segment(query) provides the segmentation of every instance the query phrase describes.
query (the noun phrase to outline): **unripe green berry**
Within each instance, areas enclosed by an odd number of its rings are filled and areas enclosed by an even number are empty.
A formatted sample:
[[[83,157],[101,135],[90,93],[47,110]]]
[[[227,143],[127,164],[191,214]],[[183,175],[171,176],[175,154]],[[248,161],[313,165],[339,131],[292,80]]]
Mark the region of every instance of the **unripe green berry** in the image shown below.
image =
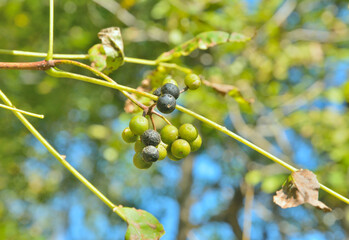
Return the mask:
[[[168,148],[167,155],[170,160],[177,161],[181,160],[183,158],[178,158],[172,154],[170,150]]]
[[[178,88],[178,83],[170,76],[168,76],[163,80],[162,85],[165,85],[167,83],[171,83],[177,86]]]
[[[186,140],[182,139],[178,139],[172,143],[171,148],[171,152],[175,157],[179,158],[183,158],[189,155],[190,151],[191,151],[189,143]]]
[[[179,136],[178,130],[175,126],[171,125],[165,125],[167,126],[163,127],[160,133],[161,137],[161,139],[164,143],[169,144],[170,144],[178,138],[178,134]]]
[[[135,143],[134,148],[135,152],[142,152],[142,151],[145,146],[139,138]]]
[[[128,127],[124,129],[122,133],[122,137],[125,142],[130,143],[135,142],[137,140],[138,136],[133,133],[130,129],[129,127]]]
[[[133,159],[133,163],[137,168],[142,169],[148,169],[152,164],[152,162],[146,162],[144,161],[141,153],[139,152],[138,152],[134,155]]]
[[[167,151],[165,147],[161,144],[160,143],[157,147],[157,148],[159,152],[159,159],[157,160],[163,160],[167,155]]]
[[[134,116],[131,120],[129,124],[129,127],[131,130],[135,135],[142,135],[148,128],[148,121],[145,117],[141,116]]]
[[[197,138],[194,141],[190,142],[189,143],[191,148],[191,152],[195,152],[196,151],[201,147],[202,143],[202,139],[200,135],[198,134]]]
[[[197,138],[198,134],[198,132],[196,128],[191,124],[187,123],[182,125],[181,125],[179,129],[179,134],[180,138],[187,140],[189,142],[193,141]]]
[[[188,74],[187,76],[186,74],[185,81],[184,79],[185,84],[190,90],[194,90],[200,87],[201,83],[201,81],[198,75],[194,74]]]

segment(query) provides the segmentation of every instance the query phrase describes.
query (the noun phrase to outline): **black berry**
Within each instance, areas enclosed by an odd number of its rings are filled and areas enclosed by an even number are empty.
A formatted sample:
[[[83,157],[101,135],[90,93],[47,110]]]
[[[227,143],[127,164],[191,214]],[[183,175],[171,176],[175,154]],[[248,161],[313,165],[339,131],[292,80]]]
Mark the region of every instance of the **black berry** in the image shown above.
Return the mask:
[[[157,88],[157,89],[153,91],[153,95],[158,96],[158,98],[161,94],[161,87]]]
[[[156,131],[151,129],[147,129],[141,136],[141,139],[142,143],[146,146],[153,145],[151,146],[155,146],[159,145],[159,144],[161,140],[160,134]]]
[[[179,97],[180,91],[178,87],[174,84],[170,83],[167,83],[161,87],[161,94],[168,94],[172,95],[176,100]]]
[[[142,151],[142,155],[145,162],[154,162],[158,160],[159,158],[159,152],[157,148],[151,145],[150,146],[146,146]]]
[[[168,94],[163,94],[165,95],[160,96],[157,102],[157,107],[160,112],[165,113],[169,113],[173,112],[176,106],[176,100],[172,95]]]

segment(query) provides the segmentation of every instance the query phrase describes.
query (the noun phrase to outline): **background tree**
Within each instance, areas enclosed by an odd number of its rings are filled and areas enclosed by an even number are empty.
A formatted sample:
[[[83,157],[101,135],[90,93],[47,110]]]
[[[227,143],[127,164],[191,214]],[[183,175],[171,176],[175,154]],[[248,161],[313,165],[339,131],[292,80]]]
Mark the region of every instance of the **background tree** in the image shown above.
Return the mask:
[[[55,7],[55,52],[86,54],[90,47],[98,42],[97,34],[103,27],[118,26],[122,29],[126,56],[154,59],[164,52],[204,31],[218,30],[228,32],[239,32],[253,37],[249,43],[220,45],[205,51],[198,51],[174,61],[199,73],[210,83],[230,84],[239,89],[245,99],[255,99],[249,108],[228,96],[220,95],[211,87],[203,87],[182,97],[180,103],[242,135],[264,149],[297,166],[315,171],[319,181],[348,197],[348,146],[349,142],[347,100],[349,86],[347,82],[348,6],[346,1],[327,2],[317,0],[287,1],[129,1],[95,0],[91,1],[57,1]],[[198,127],[203,139],[203,148],[180,163],[166,160],[147,171],[137,170],[132,163],[133,148],[121,140],[121,132],[127,125],[131,115],[124,112],[125,97],[114,90],[71,80],[49,77],[44,72],[0,70],[1,88],[19,108],[45,114],[45,120],[33,119],[33,123],[60,152],[67,155],[71,164],[111,198],[122,204],[147,210],[159,219],[167,232],[162,239],[239,239],[248,234],[249,219],[251,219],[251,239],[299,238],[342,239],[349,235],[349,207],[321,190],[319,198],[335,210],[330,213],[323,213],[307,206],[284,210],[272,204],[272,195],[281,186],[289,172],[245,146],[184,114],[176,112],[169,118],[176,124],[192,122]],[[9,111],[1,109],[0,148],[0,238],[5,239],[123,239],[126,225],[106,208],[50,155]],[[0,48],[47,52],[49,1],[0,1]],[[109,76],[123,84],[136,88],[154,67],[127,63]],[[1,55],[1,61],[24,61],[22,56]],[[82,71],[68,66],[67,70]]]

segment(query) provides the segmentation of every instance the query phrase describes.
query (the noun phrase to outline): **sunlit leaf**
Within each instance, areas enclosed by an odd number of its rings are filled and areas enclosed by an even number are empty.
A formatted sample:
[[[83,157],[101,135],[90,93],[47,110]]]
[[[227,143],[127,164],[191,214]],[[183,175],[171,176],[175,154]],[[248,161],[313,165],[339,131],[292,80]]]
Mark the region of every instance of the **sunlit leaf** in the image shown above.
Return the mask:
[[[165,232],[163,227],[161,223],[151,214],[143,210],[133,208],[118,206],[115,211],[127,222],[128,226],[125,237],[126,240],[156,240],[160,238]]]
[[[291,174],[283,185],[281,190],[277,191],[275,196],[273,198],[274,202],[282,208],[289,208],[298,206],[305,203],[308,203],[326,212],[333,210],[318,200],[318,192],[320,185],[317,179],[315,174],[309,170],[305,169],[301,169],[296,171]]]
[[[101,40],[102,44],[97,44],[93,46],[89,49],[89,58],[91,62],[92,67],[96,68],[97,70],[102,71],[106,74],[109,74],[121,66],[124,62],[123,42],[121,34],[120,29],[116,27],[112,27],[110,28],[102,29],[98,34],[98,36]]]
[[[204,50],[210,47],[229,42],[247,42],[250,38],[242,34],[236,33],[228,34],[230,33],[219,31],[211,31],[209,32],[204,32],[198,35],[194,38],[178,46],[171,50],[160,55],[157,59],[157,61],[168,61],[174,58],[177,58],[181,56],[186,56],[196,49]]]

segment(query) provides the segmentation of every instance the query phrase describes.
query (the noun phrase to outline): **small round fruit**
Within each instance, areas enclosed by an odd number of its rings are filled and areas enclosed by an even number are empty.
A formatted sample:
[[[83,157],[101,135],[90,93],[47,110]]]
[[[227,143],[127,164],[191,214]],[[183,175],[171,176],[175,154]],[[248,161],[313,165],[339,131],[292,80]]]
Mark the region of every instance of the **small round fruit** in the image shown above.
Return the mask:
[[[190,142],[189,143],[191,148],[191,152],[195,152],[196,151],[201,147],[202,143],[202,139],[200,135],[198,134],[197,138],[194,141]]]
[[[133,133],[130,129],[129,127],[128,127],[124,129],[122,133],[122,137],[125,142],[130,143],[135,142],[137,140],[138,136]]]
[[[179,129],[179,134],[180,138],[187,140],[189,142],[193,141],[197,138],[198,134],[198,133],[197,129],[191,124],[187,123],[182,125],[181,125]]]
[[[142,143],[146,146],[152,145],[153,146],[157,146],[161,142],[161,138],[159,133],[156,131],[151,129],[147,129],[141,136],[141,139]]]
[[[142,135],[148,128],[148,121],[145,117],[141,116],[134,116],[131,120],[129,124],[129,127],[131,130],[135,135]]]
[[[165,147],[163,145],[159,144],[157,147],[157,148],[159,152],[159,159],[157,160],[163,160],[167,155],[167,151]]]
[[[133,158],[133,163],[137,168],[142,169],[148,169],[152,164],[152,162],[146,162],[144,161],[141,153],[139,152],[135,154]]]
[[[173,112],[176,106],[176,100],[172,95],[168,94],[164,94],[159,97],[157,103],[157,107],[160,112],[167,114]]]
[[[172,143],[171,148],[171,152],[175,157],[179,158],[183,158],[189,155],[190,151],[191,151],[189,143],[186,140],[182,139],[178,139]]]
[[[158,160],[159,158],[159,152],[157,148],[151,145],[149,146],[143,147],[142,154],[144,161],[149,162],[154,162]]]
[[[165,85],[167,83],[171,83],[177,86],[178,88],[178,83],[170,76],[168,76],[163,80],[162,85]]]
[[[170,144],[177,139],[178,139],[178,134],[179,136],[178,130],[175,126],[171,125],[165,125],[167,126],[163,127],[160,133],[161,135],[161,139],[164,143],[169,144]]]
[[[185,84],[190,90],[194,90],[200,87],[201,83],[201,81],[198,75],[194,74],[188,74],[187,76],[186,74],[185,81],[184,79]]]
[[[135,152],[142,152],[142,151],[145,146],[139,138],[135,143],[134,148]]]
[[[177,86],[172,83],[167,83],[161,87],[161,94],[168,94],[172,95],[176,100],[178,98],[180,94],[180,90],[179,90],[178,86]]]
[[[153,95],[158,96],[158,98],[161,94],[161,87],[157,88],[157,89],[153,91]]]
[[[168,154],[167,155],[170,160],[177,161],[179,161],[183,158],[179,158],[175,157],[170,151],[166,153]]]

